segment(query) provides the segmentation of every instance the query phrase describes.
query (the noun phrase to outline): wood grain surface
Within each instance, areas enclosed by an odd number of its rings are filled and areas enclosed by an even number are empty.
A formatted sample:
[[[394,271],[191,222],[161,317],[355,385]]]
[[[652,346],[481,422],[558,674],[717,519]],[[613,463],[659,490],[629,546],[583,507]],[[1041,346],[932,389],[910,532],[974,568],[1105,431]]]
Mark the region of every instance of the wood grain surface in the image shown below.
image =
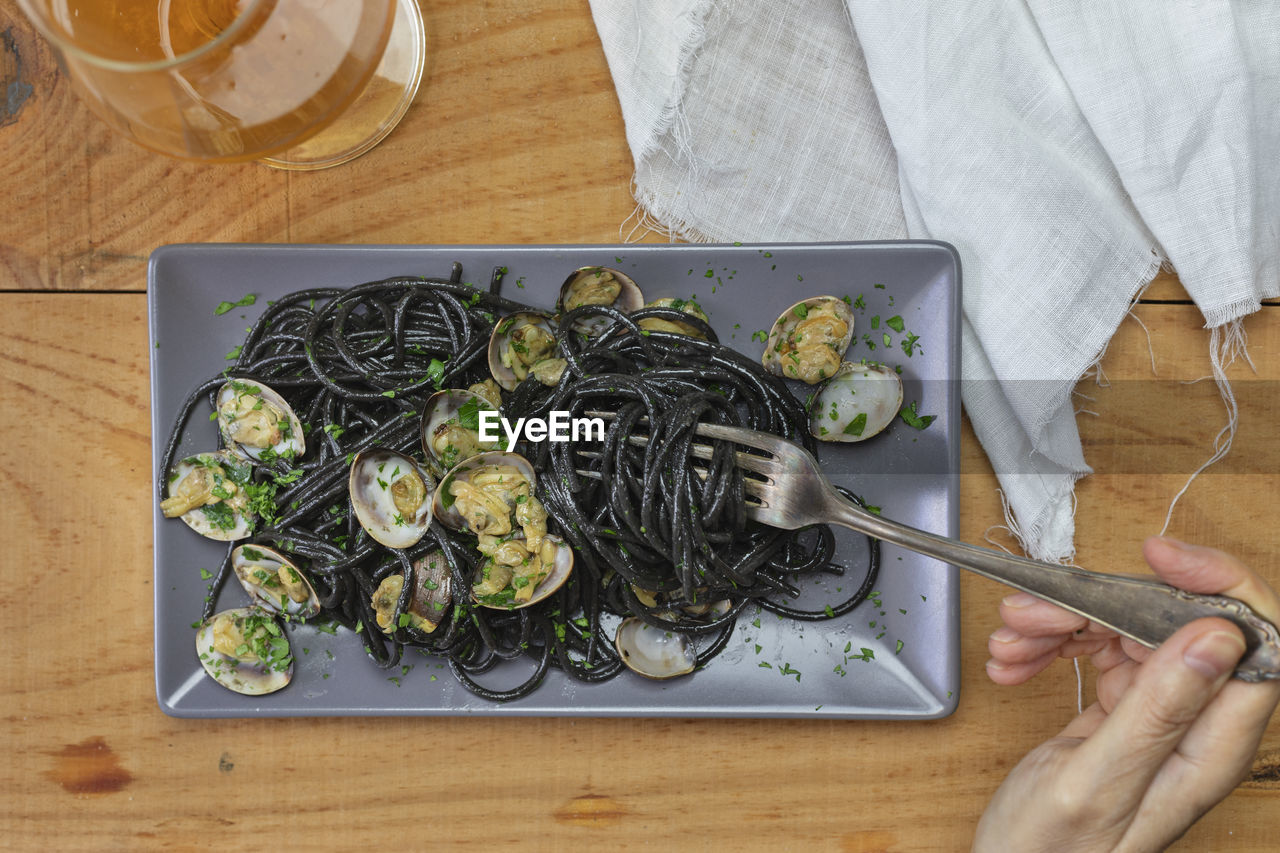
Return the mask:
[[[144,260],[156,245],[183,241],[440,243],[613,242],[629,232],[631,163],[618,106],[585,1],[447,0],[425,4],[430,49],[426,85],[402,126],[370,155],[334,171],[292,175],[253,165],[210,167],[162,159],[113,136],[79,104],[53,58],[18,15],[13,0],[0,0],[8,107],[0,118],[5,213],[0,222],[0,488],[10,533],[0,582],[0,693],[3,703],[0,846],[18,849],[196,849],[269,843],[315,848],[707,849],[886,851],[963,851],[988,797],[1024,752],[1055,733],[1076,711],[1076,679],[1066,661],[1021,688],[996,688],[982,671],[1002,589],[982,580],[963,577],[962,690],[958,713],[934,723],[735,720],[441,719],[178,720],[161,715],[154,699],[149,405]],[[1078,561],[1089,567],[1135,571],[1141,538],[1161,530],[1170,500],[1210,449],[1226,415],[1213,382],[1183,383],[1209,374],[1208,335],[1174,277],[1166,274],[1121,327],[1102,364],[1110,386],[1082,382],[1080,428],[1096,473],[1078,486]],[[1230,370],[1241,409],[1233,454],[1195,481],[1172,515],[1170,534],[1234,551],[1280,585],[1274,518],[1280,499],[1280,451],[1273,439],[1280,405],[1280,307],[1268,306],[1246,322],[1256,374],[1239,363]],[[1183,851],[1270,851],[1280,845],[1280,730],[1272,724],[1250,778],[1174,847]],[[970,430],[963,441],[962,537],[1006,542],[995,477]]]

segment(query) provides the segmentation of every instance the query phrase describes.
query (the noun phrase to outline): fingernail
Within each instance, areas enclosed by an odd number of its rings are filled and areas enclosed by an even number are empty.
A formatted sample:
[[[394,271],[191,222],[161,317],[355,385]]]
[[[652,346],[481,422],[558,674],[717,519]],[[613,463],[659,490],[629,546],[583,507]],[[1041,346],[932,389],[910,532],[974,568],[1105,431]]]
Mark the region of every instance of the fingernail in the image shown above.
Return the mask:
[[[990,635],[989,639],[999,643],[1005,644],[1010,643],[1020,638],[1020,634],[1007,626],[1002,626]]]
[[[1190,552],[1196,547],[1173,537],[1165,536],[1159,537],[1162,542],[1175,549],[1184,552]]]
[[[1003,671],[1008,669],[1008,666],[993,658],[988,660],[985,666],[987,670],[994,670]]]
[[[1196,639],[1184,652],[1184,661],[1187,666],[1211,680],[1215,680],[1233,669],[1246,649],[1243,641],[1238,635],[1223,631],[1216,631]]]
[[[1015,609],[1029,606],[1037,602],[1037,598],[1027,593],[1019,591],[1003,598],[1002,603],[1007,606]]]

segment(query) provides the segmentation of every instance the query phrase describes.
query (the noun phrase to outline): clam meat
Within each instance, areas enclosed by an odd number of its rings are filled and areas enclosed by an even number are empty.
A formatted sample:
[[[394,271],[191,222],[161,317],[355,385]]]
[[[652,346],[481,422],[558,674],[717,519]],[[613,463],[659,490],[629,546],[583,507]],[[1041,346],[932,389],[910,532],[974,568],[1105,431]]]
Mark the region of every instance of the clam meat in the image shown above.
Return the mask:
[[[490,339],[488,357],[490,371],[497,383],[505,390],[513,390],[533,372],[533,368],[541,362],[548,360],[563,361],[555,356],[558,346],[552,319],[548,315],[531,312],[519,312],[507,316],[497,323]],[[559,371],[554,374],[558,382]],[[541,375],[547,376],[545,368]],[[547,384],[544,378],[537,379]]]
[[[500,408],[502,404],[501,389],[497,382],[492,378],[488,378],[472,385],[467,390],[472,393],[479,396],[488,402],[495,411]]]
[[[659,619],[673,622],[680,621],[682,613],[691,617],[718,619],[728,614],[732,608],[732,602],[726,598],[713,601],[704,600],[708,588],[702,587],[696,589],[693,603],[680,606],[678,612],[669,608],[669,597],[667,593],[652,591],[631,583],[630,588],[638,601]]]
[[[429,398],[423,410],[422,423],[422,438],[424,450],[447,470],[459,462],[486,451],[503,449],[503,440],[484,442],[479,438],[480,412],[495,410],[487,398],[468,390],[451,389],[438,392]]]
[[[212,451],[183,458],[169,474],[166,498],[161,501],[160,508],[166,518],[178,517],[199,534],[219,541],[231,541],[252,535],[255,519],[249,508],[248,488],[251,484],[252,469],[248,463],[237,459],[226,451]]]
[[[319,613],[321,604],[314,588],[303,572],[287,556],[270,547],[246,543],[233,549],[231,557],[233,571],[241,584],[257,605],[270,612],[283,614],[293,619],[307,619]]]
[[[773,374],[814,384],[833,376],[840,365],[852,339],[854,326],[854,317],[851,307],[842,299],[832,296],[817,296],[799,302],[787,309],[775,322],[768,336],[762,360],[763,366]]]
[[[371,604],[379,628],[388,635],[403,627],[427,633],[434,632],[445,617],[451,598],[451,577],[448,564],[442,552],[434,551],[415,561],[413,568],[417,586],[403,611],[396,613],[405,585],[404,574],[392,574],[383,579],[371,598]]]
[[[521,534],[517,534],[478,547],[488,557],[480,566],[472,591],[473,598],[483,606],[495,609],[517,609],[534,604],[548,597],[562,586],[571,573],[574,560],[572,548],[556,536],[548,534],[543,537],[539,546],[530,546]]]
[[[903,390],[901,379],[894,369],[883,365],[844,362],[816,393],[809,405],[810,433],[823,441],[854,442],[863,441],[881,432],[889,426],[902,408]]]
[[[277,458],[292,459],[300,458],[305,452],[304,430],[292,407],[276,392],[264,384],[248,379],[232,379],[221,387],[216,397],[218,427],[225,443],[232,453],[239,457],[257,462],[269,462]]]
[[[369,448],[357,454],[353,460],[348,482],[351,504],[362,527],[377,542],[391,548],[403,549],[414,545],[425,535],[431,520],[431,501],[434,479],[414,459],[397,452],[380,448]]]
[[[639,320],[638,325],[642,330],[673,333],[703,339],[707,338],[704,332],[694,325],[678,321],[655,317],[647,317]],[[643,306],[647,308],[666,308],[687,314],[709,324],[709,317],[699,304],[693,299],[663,297],[654,300]]]
[[[472,591],[477,601],[486,606],[506,608],[526,606],[549,595],[564,582],[572,568],[573,554],[568,545],[547,534],[547,512],[534,493],[535,475],[531,464],[519,454],[489,451],[464,462],[446,474],[434,500],[433,512],[445,527],[472,532],[478,536],[477,548],[485,557]]]
[[[196,635],[196,653],[205,671],[222,686],[241,694],[260,695],[278,691],[290,682],[293,672],[293,658],[289,641],[279,623],[271,614],[258,607],[223,610],[201,624]]]
[[[620,271],[604,267],[597,266],[579,268],[568,276],[561,288],[557,305],[558,312],[565,313],[584,306],[608,306],[624,313],[630,313],[641,308],[644,303],[643,295],[633,279]],[[589,335],[598,331],[609,323],[609,318],[602,316],[595,316],[575,322],[574,330]]]

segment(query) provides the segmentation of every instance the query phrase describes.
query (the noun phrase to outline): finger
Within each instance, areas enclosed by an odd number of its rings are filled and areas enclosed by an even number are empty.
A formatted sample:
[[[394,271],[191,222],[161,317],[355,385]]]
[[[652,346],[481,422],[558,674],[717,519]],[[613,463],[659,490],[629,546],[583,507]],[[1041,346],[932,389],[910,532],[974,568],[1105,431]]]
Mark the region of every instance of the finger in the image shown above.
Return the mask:
[[[1060,732],[1059,737],[1078,738],[1086,738],[1092,735],[1105,720],[1108,712],[1096,701],[1089,706],[1079,715],[1075,718]]]
[[[1119,638],[1113,636],[1106,644],[1091,656],[1091,662],[1096,670],[1104,674],[1115,667],[1129,662],[1131,658],[1124,652]]]
[[[1016,592],[1004,598],[1000,607],[1000,615],[1006,625],[1024,636],[1048,636],[1073,633],[1087,627],[1089,620],[1023,592]]]
[[[1120,637],[1120,643],[1121,647],[1125,654],[1132,659],[1140,663],[1144,661],[1149,657],[1153,650],[1137,642],[1126,637]]]
[[[1054,650],[1034,660],[1018,663],[1006,663],[993,658],[986,663],[986,672],[994,683],[1004,686],[1008,686],[1020,684],[1030,679],[1053,663],[1058,657],[1057,651]]]
[[[1180,629],[1159,647],[1141,667],[1107,719],[1073,756],[1071,768],[1078,776],[1070,782],[1112,792],[1126,811],[1136,807],[1152,778],[1211,699],[1221,690],[1244,651],[1244,641],[1238,629],[1225,619],[1200,619]]]
[[[988,649],[991,656],[1003,663],[1023,663],[1038,659],[1052,652],[1056,654],[1070,636],[1066,634],[1036,637],[1025,637],[1005,625],[990,635],[988,642]]]
[[[1060,655],[1065,658],[1070,658],[1084,656],[1092,656],[1095,660],[1095,666],[1097,656],[1116,644],[1116,639],[1114,635],[1108,636],[1096,636],[1090,637],[1086,634],[1079,634],[1061,645]]]
[[[1280,597],[1258,576],[1232,555],[1211,548],[1186,544],[1173,539],[1153,537],[1144,543],[1144,555],[1155,571],[1164,579],[1191,591],[1227,595],[1245,601],[1260,615],[1274,622],[1280,622]],[[1233,682],[1224,687],[1221,695],[1188,732],[1178,748],[1190,761],[1213,763],[1216,758],[1240,753],[1250,759],[1256,750],[1256,742],[1280,699],[1280,681],[1268,681],[1257,684]]]
[[[1264,581],[1233,556],[1216,549],[1184,543],[1168,537],[1151,537],[1143,543],[1143,554],[1152,569],[1167,583],[1192,592],[1225,595],[1245,601],[1258,613],[1274,623],[1280,620],[1280,599]]]
[[[1109,713],[1115,709],[1123,695],[1129,690],[1136,675],[1139,670],[1139,666],[1135,661],[1127,660],[1111,668],[1099,675],[1096,684],[1096,693],[1097,699],[1102,708]]]
[[[1182,773],[1162,773],[1153,784],[1153,793],[1164,793],[1168,802],[1176,795],[1195,815],[1203,812],[1229,793],[1247,774],[1280,696],[1280,683],[1274,681],[1252,684],[1230,679],[1209,706],[1191,726],[1179,744],[1173,758],[1182,764]]]

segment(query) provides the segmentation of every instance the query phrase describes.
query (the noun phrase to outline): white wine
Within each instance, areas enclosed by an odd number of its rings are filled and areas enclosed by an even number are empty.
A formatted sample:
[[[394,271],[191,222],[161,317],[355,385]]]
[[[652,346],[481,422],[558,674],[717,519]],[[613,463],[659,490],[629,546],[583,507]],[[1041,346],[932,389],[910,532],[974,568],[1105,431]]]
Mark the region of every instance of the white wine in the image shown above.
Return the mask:
[[[141,144],[168,155],[210,161],[253,160],[289,148],[328,125],[361,93],[383,55],[395,16],[396,0],[26,0],[27,10],[70,47],[62,53],[82,98],[106,121]]]

